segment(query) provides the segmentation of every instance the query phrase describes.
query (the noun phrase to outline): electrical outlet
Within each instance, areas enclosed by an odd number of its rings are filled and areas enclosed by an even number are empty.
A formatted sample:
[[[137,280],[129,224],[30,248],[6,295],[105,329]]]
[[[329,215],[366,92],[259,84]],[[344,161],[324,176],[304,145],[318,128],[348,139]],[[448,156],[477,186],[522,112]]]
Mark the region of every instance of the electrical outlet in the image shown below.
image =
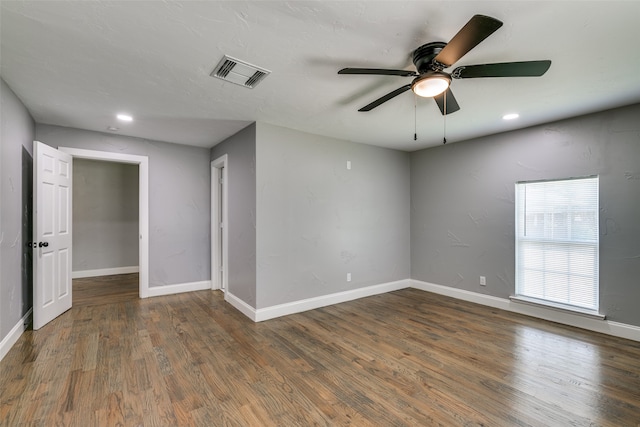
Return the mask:
[[[482,286],[486,286],[486,280],[485,276],[480,276],[480,285]]]
[[[350,282],[351,280],[351,273],[347,273],[347,282]]]
[[[351,161],[347,161],[346,164],[346,168],[347,170],[351,170]]]

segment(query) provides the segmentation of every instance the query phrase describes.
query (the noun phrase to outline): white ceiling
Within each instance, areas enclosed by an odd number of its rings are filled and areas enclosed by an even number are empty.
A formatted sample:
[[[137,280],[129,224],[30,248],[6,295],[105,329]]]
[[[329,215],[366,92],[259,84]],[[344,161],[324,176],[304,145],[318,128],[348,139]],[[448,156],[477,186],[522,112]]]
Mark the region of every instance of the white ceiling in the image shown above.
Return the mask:
[[[485,14],[504,21],[504,26],[455,64],[455,66],[497,62],[551,59],[551,68],[543,77],[454,80],[451,87],[462,109],[446,118],[446,139],[452,142],[610,108],[640,102],[640,2],[636,1],[420,1],[384,1],[290,2],[136,1],[0,1],[1,28],[0,75],[23,101],[37,122],[107,132],[108,126],[118,126],[120,134],[211,148],[255,120],[346,140],[411,151],[441,143],[445,125],[437,106],[431,99],[417,99],[418,141],[414,141],[414,97],[410,91],[365,114],[357,109],[412,80],[404,77],[336,75],[342,67],[365,67],[414,69],[409,56],[415,48],[430,41],[449,41],[474,14]],[[270,70],[271,74],[252,90],[208,76],[225,54]],[[116,112],[128,112],[136,119],[130,124],[116,122]],[[520,112],[520,120],[505,122],[500,118],[507,112]]]

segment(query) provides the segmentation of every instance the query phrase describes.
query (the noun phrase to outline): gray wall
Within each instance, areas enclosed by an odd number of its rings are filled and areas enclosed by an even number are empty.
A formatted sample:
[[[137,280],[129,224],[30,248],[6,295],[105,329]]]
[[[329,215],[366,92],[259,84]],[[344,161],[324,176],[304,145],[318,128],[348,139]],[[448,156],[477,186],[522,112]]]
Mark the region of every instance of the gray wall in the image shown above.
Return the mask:
[[[409,204],[409,153],[402,152],[313,135],[258,122],[256,139],[257,177],[257,309],[265,307],[408,278],[410,273]],[[352,282],[346,282],[346,273],[352,273]],[[345,163],[351,160],[352,170],[347,170]]]
[[[210,172],[209,149],[200,148],[62,127],[37,124],[36,129],[36,139],[53,147],[69,147],[127,154],[149,156],[149,269],[149,287],[210,280]]]
[[[227,167],[228,179],[228,270],[228,291],[248,304],[255,308],[256,304],[256,125],[252,124],[211,149],[211,160],[215,160],[225,154],[228,155]]]
[[[0,78],[0,127],[1,131],[0,150],[0,339],[1,342],[32,306],[32,252],[25,247],[32,235],[32,150],[34,135],[34,122],[26,108],[4,81]]]
[[[139,187],[137,165],[82,159],[73,159],[73,272],[80,271],[121,267],[138,266],[139,261],[138,240]]]
[[[610,320],[640,326],[640,185],[640,104],[629,107],[416,152],[411,154],[411,278],[423,281],[506,298],[514,293],[515,262],[514,247],[514,185],[516,181],[560,178],[598,174],[600,179],[600,309]],[[487,276],[487,287],[479,286],[479,275]]]

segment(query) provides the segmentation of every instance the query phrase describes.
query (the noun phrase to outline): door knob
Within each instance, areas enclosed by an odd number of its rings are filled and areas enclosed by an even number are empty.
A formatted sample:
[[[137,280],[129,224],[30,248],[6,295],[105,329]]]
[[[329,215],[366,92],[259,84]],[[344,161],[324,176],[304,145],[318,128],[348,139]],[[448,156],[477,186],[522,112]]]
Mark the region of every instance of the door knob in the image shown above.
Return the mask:
[[[48,247],[48,242],[39,242],[38,246],[41,247]]]

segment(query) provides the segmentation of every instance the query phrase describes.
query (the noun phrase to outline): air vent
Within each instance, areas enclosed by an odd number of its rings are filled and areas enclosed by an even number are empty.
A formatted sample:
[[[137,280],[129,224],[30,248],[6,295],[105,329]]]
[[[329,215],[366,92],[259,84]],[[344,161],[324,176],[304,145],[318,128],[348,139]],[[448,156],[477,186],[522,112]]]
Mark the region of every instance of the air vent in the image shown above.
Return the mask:
[[[271,72],[267,70],[225,55],[217,65],[210,75],[223,80],[249,88],[253,88],[267,76]]]

